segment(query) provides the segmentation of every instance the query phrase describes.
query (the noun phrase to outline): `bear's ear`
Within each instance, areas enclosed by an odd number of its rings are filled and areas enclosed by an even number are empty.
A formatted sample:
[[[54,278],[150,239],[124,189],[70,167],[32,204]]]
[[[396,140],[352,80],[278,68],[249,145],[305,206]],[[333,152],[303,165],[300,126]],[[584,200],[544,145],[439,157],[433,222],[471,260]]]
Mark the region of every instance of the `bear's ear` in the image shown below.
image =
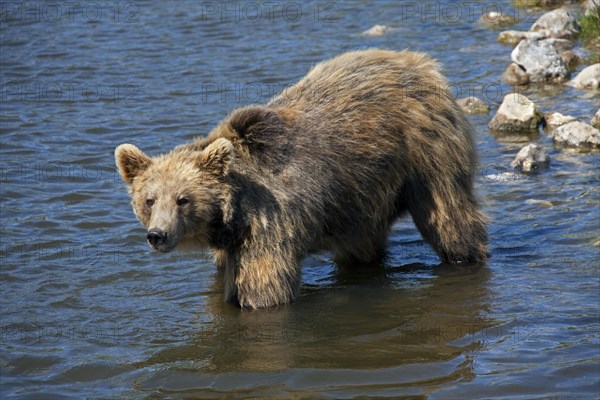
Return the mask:
[[[235,155],[234,151],[234,147],[230,140],[223,138],[218,138],[208,145],[201,153],[198,162],[199,167],[203,170],[208,171],[217,176],[223,176],[227,174],[229,170],[229,167]]]
[[[281,118],[275,110],[260,106],[249,106],[237,110],[232,113],[229,119],[229,125],[238,135],[242,139],[248,138],[267,129],[277,126],[281,123]]]
[[[248,148],[251,153],[261,150],[266,144],[271,143],[282,135],[284,124],[282,119],[276,110],[260,106],[249,106],[237,110],[232,113],[227,122],[230,128],[231,140],[239,142],[243,146]]]
[[[149,167],[153,160],[135,146],[131,144],[120,144],[115,150],[115,160],[121,177],[126,183],[131,185],[135,177],[137,176]]]

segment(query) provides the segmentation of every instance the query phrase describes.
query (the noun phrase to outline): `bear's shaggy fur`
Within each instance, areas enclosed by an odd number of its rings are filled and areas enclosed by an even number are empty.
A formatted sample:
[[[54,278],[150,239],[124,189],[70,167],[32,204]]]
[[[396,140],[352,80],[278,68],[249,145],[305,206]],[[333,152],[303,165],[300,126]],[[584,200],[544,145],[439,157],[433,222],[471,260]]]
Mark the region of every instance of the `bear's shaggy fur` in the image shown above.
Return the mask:
[[[166,154],[151,159],[133,145],[123,144],[116,149],[115,156],[121,176],[129,185],[134,212],[149,231],[148,239],[157,251],[171,251],[184,239],[213,249],[217,266],[223,269],[225,276],[225,298],[243,307],[258,308],[292,302],[299,288],[301,260],[309,253],[325,250],[332,251],[340,264],[369,263],[382,258],[391,224],[405,212],[410,213],[421,234],[445,263],[482,262],[487,258],[487,234],[483,215],[479,212],[472,186],[477,162],[471,127],[450,92],[436,62],[424,54],[406,51],[398,52],[373,49],[346,53],[317,65],[299,82],[263,106],[250,106],[236,110],[206,137],[178,147]]]

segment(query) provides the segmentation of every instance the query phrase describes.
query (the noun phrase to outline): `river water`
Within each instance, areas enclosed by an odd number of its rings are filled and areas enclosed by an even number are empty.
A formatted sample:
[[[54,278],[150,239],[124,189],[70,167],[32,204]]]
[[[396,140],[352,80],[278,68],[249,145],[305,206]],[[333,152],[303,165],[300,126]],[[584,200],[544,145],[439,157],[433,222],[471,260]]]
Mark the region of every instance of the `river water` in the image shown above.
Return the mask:
[[[549,135],[495,137],[488,131],[487,124],[509,88],[500,76],[509,62],[511,48],[495,42],[497,32],[476,23],[483,10],[517,14],[523,20],[514,27],[526,30],[540,14],[512,9],[511,3],[407,2],[389,0],[370,3],[359,1],[284,2],[1,2],[0,17],[1,143],[0,398],[36,399],[202,397],[352,398],[370,396],[443,399],[490,398],[597,398],[600,394],[599,292],[600,179],[599,152],[580,152],[553,146]],[[303,76],[313,64],[344,51],[372,46],[427,51],[442,62],[458,98],[473,93],[491,104],[492,114],[472,117],[481,163],[476,186],[489,222],[491,260],[484,268],[444,268],[408,219],[397,222],[390,238],[389,259],[384,268],[339,272],[326,253],[305,260],[301,293],[295,304],[253,313],[222,303],[222,283],[211,260],[201,253],[154,254],[145,243],[145,233],[130,208],[128,195],[115,170],[112,150],[123,141],[133,143],[155,155],[206,133],[235,107],[262,102]],[[536,88],[524,92],[544,111],[559,111],[588,122],[598,107],[600,95],[567,87]],[[510,174],[509,163],[523,143],[531,139],[547,145],[552,161],[549,169],[533,176]],[[359,34],[377,23],[396,28],[383,37],[367,37]]]

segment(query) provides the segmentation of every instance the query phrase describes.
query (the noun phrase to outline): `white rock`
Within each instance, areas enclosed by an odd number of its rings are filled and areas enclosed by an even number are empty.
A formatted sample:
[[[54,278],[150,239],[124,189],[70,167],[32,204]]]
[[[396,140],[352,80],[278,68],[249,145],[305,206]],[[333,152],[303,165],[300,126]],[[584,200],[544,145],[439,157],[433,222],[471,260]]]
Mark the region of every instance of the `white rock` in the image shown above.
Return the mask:
[[[571,116],[566,116],[560,113],[556,112],[549,115],[545,116],[545,120],[546,124],[549,129],[553,129],[571,122],[575,121],[575,118]]]
[[[545,37],[543,33],[539,32],[520,31],[514,30],[506,30],[508,31],[503,31],[498,34],[497,41],[502,43],[515,44],[515,45],[522,40],[529,39],[537,40],[538,39],[542,39]]]
[[[551,44],[545,41],[529,40],[523,40],[513,50],[511,54],[512,61],[520,66],[527,74],[531,82],[561,82],[567,79],[569,75],[568,71],[555,47]]]
[[[534,103],[525,96],[518,93],[512,93],[505,96],[501,105],[497,112],[488,125],[491,130],[502,131],[526,131],[535,130],[541,121],[541,115]]]
[[[531,172],[540,170],[547,167],[550,161],[550,158],[546,150],[543,145],[535,143],[531,143],[522,147],[511,164],[513,168],[521,170],[523,172]]]
[[[571,38],[576,36],[580,33],[580,28],[574,15],[568,11],[561,8],[546,13],[539,18],[532,26],[530,30],[534,32],[542,32],[546,37],[561,38]]]
[[[559,38],[549,38],[541,40],[548,43],[555,47],[560,53],[560,51],[571,50],[574,46],[574,45],[573,41],[565,39]]]
[[[491,11],[483,14],[479,19],[480,23],[487,26],[491,28],[497,28],[504,27],[515,24],[519,21],[512,16],[503,14],[503,13],[495,11]]]
[[[392,28],[384,25],[375,25],[369,29],[362,32],[362,35],[369,36],[380,36],[384,35],[392,30]]]
[[[551,202],[546,200],[530,199],[525,200],[525,204],[530,205],[534,205],[548,207],[552,207],[555,205]]]
[[[575,121],[562,126],[556,129],[553,137],[554,141],[571,147],[600,147],[600,130],[597,129],[583,122]]]
[[[596,89],[596,90],[600,88],[600,63],[585,67],[577,76],[570,81],[565,84],[572,86],[579,89]]]

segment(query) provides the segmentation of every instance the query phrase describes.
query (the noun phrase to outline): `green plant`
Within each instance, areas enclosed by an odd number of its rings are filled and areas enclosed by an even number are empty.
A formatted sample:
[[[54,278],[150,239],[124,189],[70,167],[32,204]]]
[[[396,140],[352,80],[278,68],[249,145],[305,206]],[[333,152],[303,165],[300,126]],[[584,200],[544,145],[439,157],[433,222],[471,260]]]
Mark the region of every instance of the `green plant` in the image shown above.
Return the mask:
[[[581,28],[581,37],[582,41],[586,43],[592,40],[600,38],[600,8],[593,9],[589,14],[585,15],[579,20],[579,24]]]
[[[580,38],[585,47],[589,49],[591,53],[588,62],[592,63],[596,63],[600,62],[600,7],[597,7],[580,18],[578,22],[581,28],[581,33]]]

